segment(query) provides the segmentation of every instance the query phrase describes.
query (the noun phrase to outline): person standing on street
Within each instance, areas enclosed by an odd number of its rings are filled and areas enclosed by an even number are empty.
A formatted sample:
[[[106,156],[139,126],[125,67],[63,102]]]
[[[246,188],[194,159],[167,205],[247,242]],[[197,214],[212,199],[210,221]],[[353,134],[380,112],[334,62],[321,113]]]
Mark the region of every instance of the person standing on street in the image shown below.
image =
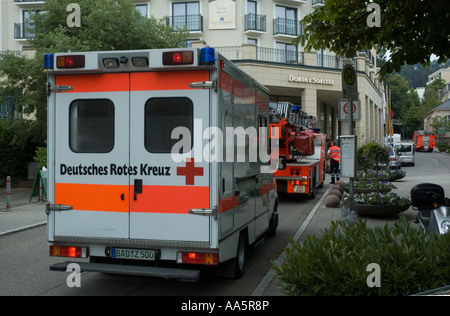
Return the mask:
[[[330,159],[330,164],[331,180],[330,184],[333,184],[340,180],[340,148],[336,145],[335,141],[331,141],[331,146],[328,151],[327,154]]]

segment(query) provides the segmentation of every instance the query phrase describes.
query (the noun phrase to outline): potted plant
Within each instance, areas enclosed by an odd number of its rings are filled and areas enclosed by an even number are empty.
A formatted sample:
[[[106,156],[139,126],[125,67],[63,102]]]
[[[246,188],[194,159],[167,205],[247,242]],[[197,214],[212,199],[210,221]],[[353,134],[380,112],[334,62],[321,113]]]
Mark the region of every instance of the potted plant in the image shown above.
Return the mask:
[[[385,216],[394,215],[402,212],[408,209],[411,205],[411,201],[407,198],[399,196],[397,193],[391,192],[386,193],[374,192],[369,193],[354,194],[354,204],[356,212],[360,216]],[[341,205],[347,205],[349,202],[349,196],[345,195],[341,201]]]
[[[357,178],[354,182],[354,208],[359,216],[382,216],[398,214],[408,209],[411,203],[409,199],[399,196],[395,193],[389,192],[396,187],[388,182],[391,178],[391,172],[380,167],[382,165],[388,165],[389,161],[389,153],[386,147],[380,145],[374,142],[370,142],[360,147],[357,152],[357,160],[363,171],[357,173]],[[348,208],[349,200],[349,196],[345,194],[341,201],[341,207]],[[402,172],[392,171],[396,175],[405,175]],[[345,192],[349,191],[344,186]]]

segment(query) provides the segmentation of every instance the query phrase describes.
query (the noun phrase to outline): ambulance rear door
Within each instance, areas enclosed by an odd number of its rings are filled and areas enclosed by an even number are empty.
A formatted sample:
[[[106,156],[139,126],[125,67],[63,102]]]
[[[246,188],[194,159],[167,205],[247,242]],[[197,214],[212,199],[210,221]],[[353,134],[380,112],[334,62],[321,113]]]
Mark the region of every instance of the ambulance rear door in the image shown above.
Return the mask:
[[[129,238],[129,232],[129,86],[129,73],[117,73],[115,74],[56,74],[55,79],[55,86],[70,86],[73,90],[65,92],[55,92],[53,110],[55,114],[51,123],[54,143],[52,155],[54,159],[52,169],[54,200],[55,205],[71,206],[71,210],[60,208],[49,214],[54,217],[54,233],[55,239],[62,236],[79,237],[118,238]]]
[[[210,115],[211,89],[189,89],[189,83],[210,80],[209,70],[185,70],[181,71],[165,71],[132,73],[130,81],[130,165],[138,167],[130,179],[130,238],[174,242],[198,242],[209,248],[213,216],[205,216],[211,208],[210,195],[210,166],[203,156],[203,149],[208,140],[202,140],[203,131],[210,123]],[[172,150],[182,154],[173,156]],[[191,214],[193,209],[199,214]]]

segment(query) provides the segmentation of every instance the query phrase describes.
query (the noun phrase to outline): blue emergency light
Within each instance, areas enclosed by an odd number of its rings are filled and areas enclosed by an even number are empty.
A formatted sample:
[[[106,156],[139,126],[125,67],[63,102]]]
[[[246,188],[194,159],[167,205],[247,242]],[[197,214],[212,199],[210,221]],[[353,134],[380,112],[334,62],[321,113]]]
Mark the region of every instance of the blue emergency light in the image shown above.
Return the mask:
[[[45,54],[44,57],[44,64],[43,68],[46,69],[53,69],[54,67],[54,54]]]
[[[205,47],[200,50],[200,60],[199,64],[202,65],[210,65],[215,63],[215,53],[214,48],[209,47]]]

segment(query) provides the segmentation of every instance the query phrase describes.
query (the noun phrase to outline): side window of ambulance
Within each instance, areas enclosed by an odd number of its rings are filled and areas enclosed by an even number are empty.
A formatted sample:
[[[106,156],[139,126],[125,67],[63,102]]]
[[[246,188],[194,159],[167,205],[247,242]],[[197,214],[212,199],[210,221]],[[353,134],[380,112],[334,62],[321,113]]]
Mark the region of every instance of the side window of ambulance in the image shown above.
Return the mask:
[[[152,153],[171,153],[172,149],[176,143],[180,141],[182,137],[191,137],[187,139],[190,146],[190,148],[181,147],[185,153],[192,149],[193,141],[193,102],[188,98],[180,97],[170,98],[153,98],[148,100],[145,105],[145,146],[146,150]],[[172,131],[178,127],[184,127],[189,131],[189,135],[180,136],[180,139],[171,139]]]
[[[82,99],[80,100],[75,100],[70,104],[69,111],[69,143],[71,150],[77,153],[106,153],[111,151],[114,146],[114,106],[113,102],[107,99]]]

